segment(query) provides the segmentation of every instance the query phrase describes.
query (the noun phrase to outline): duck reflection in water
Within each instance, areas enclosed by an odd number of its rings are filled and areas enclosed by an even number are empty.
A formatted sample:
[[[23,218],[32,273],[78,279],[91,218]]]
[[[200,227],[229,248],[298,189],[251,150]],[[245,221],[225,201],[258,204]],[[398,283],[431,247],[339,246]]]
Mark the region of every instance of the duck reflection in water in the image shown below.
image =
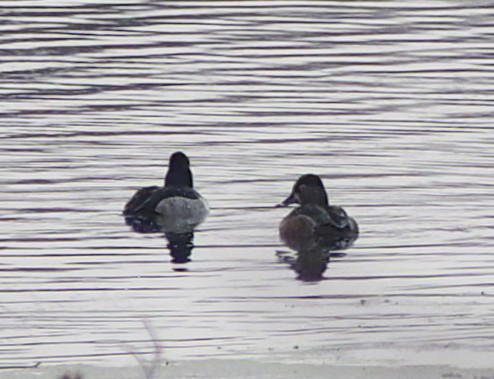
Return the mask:
[[[354,219],[348,216],[346,212],[341,207],[329,205],[327,193],[319,176],[311,174],[302,175],[296,182],[291,193],[279,206],[287,206],[296,202],[300,206],[291,211],[281,222],[279,226],[279,235],[284,244],[298,253],[296,258],[290,257],[283,253],[279,255],[283,261],[290,263],[291,267],[299,274],[299,278],[303,280],[320,280],[329,262],[331,251],[349,248],[358,237],[359,232],[358,225]]]
[[[139,189],[127,203],[124,208],[123,214],[127,223],[138,233],[149,233],[164,232],[168,242],[167,246],[171,252],[173,263],[184,263],[190,261],[190,256],[193,248],[194,228],[204,221],[208,215],[209,209],[207,202],[193,187],[193,181],[189,158],[183,152],[177,152],[171,155],[164,187],[152,186]]]

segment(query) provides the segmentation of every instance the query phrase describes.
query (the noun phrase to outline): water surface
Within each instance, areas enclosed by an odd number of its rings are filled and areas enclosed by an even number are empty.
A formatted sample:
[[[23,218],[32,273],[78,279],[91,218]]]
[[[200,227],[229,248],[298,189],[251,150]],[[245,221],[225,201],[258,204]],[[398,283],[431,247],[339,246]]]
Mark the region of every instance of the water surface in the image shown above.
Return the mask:
[[[61,5],[56,1],[3,1],[0,19],[0,181],[1,211],[0,366],[38,362],[129,362],[128,349],[151,353],[150,337],[141,320],[146,319],[153,325],[167,359],[238,357],[303,359],[344,364],[450,363],[464,365],[492,365],[494,256],[492,227],[494,143],[492,85],[494,77],[492,50],[494,9],[485,2],[263,1],[222,2],[92,1],[71,1]],[[361,237],[345,256],[331,261],[322,281],[308,283],[298,280],[288,264],[278,261],[277,225],[288,210],[271,207],[287,196],[295,179],[308,171],[323,176],[332,203],[343,206],[360,223]],[[179,149],[191,156],[197,189],[210,201],[211,215],[195,234],[191,263],[173,265],[162,234],[135,234],[122,220],[121,208],[137,188],[162,183],[169,155]]]

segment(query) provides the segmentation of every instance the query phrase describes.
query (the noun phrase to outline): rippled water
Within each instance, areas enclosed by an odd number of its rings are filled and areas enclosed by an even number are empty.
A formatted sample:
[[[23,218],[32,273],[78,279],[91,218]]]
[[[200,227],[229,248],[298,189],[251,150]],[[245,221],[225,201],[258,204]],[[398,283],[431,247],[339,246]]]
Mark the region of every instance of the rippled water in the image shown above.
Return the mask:
[[[490,362],[492,352],[494,260],[493,250],[493,68],[494,8],[487,2],[262,1],[218,2],[97,0],[95,1],[2,1],[0,20],[0,137],[1,213],[0,366],[46,362],[131,362],[126,350],[151,351],[150,337],[141,321],[146,318],[155,329],[167,359],[228,356],[261,358],[283,356],[343,363],[454,363],[475,365]],[[281,249],[276,226],[288,210],[271,208],[288,195],[295,178],[308,171],[322,175],[333,203],[341,205],[360,223],[361,237],[344,257],[333,259],[320,282],[304,283],[275,253]],[[170,152],[183,150],[191,157],[197,188],[210,201],[211,216],[196,232],[191,263],[172,265],[164,236],[135,234],[123,223],[121,208],[137,188],[162,182]]]

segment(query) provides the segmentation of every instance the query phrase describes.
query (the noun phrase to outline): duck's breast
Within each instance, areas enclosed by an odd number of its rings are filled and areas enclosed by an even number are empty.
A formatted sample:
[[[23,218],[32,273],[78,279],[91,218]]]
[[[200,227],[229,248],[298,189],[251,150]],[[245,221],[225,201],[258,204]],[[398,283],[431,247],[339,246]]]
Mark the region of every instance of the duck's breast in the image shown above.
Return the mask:
[[[296,251],[303,251],[312,249],[315,243],[315,238],[314,233],[316,224],[315,224],[314,220],[306,215],[300,214],[290,215],[282,220],[279,226],[279,234],[280,238],[285,244],[287,246]]]

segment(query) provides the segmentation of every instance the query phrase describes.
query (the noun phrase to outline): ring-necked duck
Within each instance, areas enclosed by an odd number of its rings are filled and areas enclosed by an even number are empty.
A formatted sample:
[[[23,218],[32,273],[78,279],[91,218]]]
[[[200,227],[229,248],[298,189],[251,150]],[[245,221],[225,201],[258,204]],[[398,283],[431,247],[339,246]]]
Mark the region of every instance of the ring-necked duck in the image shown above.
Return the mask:
[[[356,221],[347,215],[343,208],[329,205],[327,193],[319,176],[312,174],[302,175],[296,182],[291,193],[279,206],[285,206],[294,203],[301,204],[282,220],[279,226],[279,234],[282,241],[289,247],[297,251],[305,251],[320,247],[325,247],[331,250],[347,248],[357,239],[359,231]]]
[[[208,214],[209,210],[207,202],[193,187],[193,181],[189,159],[183,152],[175,152],[170,157],[168,169],[165,179],[165,187],[153,186],[139,189],[125,206],[123,213],[127,218],[143,220],[142,224],[151,227],[146,231],[154,231],[151,226],[157,225],[156,229],[167,232],[188,232],[204,221]],[[130,222],[134,227],[137,224]]]

